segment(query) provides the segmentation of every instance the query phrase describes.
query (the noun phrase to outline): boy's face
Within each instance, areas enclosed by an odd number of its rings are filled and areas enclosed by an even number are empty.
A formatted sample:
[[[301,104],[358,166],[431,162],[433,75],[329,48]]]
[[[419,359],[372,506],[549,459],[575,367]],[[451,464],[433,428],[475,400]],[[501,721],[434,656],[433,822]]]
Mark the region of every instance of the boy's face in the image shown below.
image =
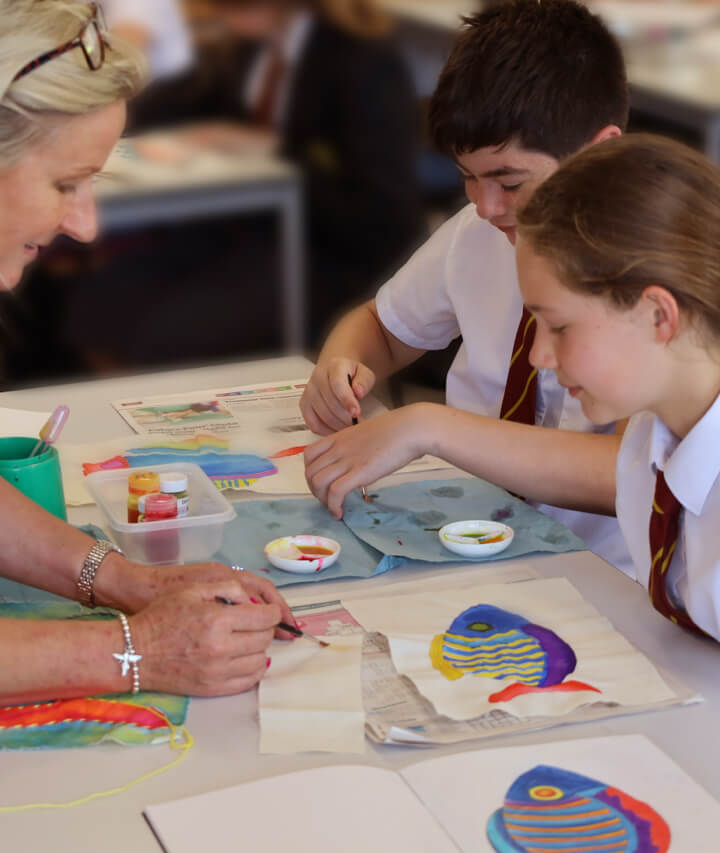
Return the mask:
[[[475,206],[478,215],[505,233],[510,242],[514,245],[515,239],[516,211],[529,199],[536,187],[557,170],[560,162],[550,155],[525,149],[513,142],[501,147],[491,146],[455,156],[456,162],[465,183],[465,191],[468,198]]]

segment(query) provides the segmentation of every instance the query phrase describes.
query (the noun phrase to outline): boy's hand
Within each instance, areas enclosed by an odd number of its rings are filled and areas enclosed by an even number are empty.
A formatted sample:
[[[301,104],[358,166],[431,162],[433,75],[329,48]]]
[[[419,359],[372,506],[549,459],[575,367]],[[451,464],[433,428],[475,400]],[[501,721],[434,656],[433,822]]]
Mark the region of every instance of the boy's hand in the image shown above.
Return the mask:
[[[341,518],[344,498],[353,489],[368,485],[402,467],[425,452],[421,445],[422,418],[417,406],[408,406],[403,408],[378,416],[322,439],[307,448],[305,452],[306,478],[311,491],[321,502],[325,503],[336,518]]]
[[[300,400],[300,408],[308,428],[313,432],[320,435],[328,435],[351,425],[352,419],[361,417],[360,402],[375,385],[375,374],[365,365],[355,360],[336,357],[317,365]]]

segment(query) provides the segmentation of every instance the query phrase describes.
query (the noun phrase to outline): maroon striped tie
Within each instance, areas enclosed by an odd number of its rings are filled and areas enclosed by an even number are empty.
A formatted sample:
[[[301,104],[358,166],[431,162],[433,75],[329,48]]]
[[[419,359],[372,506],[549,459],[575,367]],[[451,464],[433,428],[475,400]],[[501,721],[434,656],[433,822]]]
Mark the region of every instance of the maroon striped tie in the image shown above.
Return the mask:
[[[529,360],[529,354],[533,344],[536,330],[536,321],[527,309],[523,308],[522,316],[516,335],[499,418],[527,424],[534,425],[537,399],[537,368],[532,367]]]
[[[252,112],[252,122],[261,127],[272,127],[274,115],[281,84],[285,76],[285,63],[281,47],[277,45],[272,45],[268,66],[259,95]]]
[[[687,629],[705,635],[685,611],[678,608],[671,600],[667,591],[667,575],[677,543],[679,532],[679,521],[682,507],[667,485],[662,470],[657,470],[656,485],[649,529],[651,561],[649,580],[649,593],[653,606],[668,619]]]

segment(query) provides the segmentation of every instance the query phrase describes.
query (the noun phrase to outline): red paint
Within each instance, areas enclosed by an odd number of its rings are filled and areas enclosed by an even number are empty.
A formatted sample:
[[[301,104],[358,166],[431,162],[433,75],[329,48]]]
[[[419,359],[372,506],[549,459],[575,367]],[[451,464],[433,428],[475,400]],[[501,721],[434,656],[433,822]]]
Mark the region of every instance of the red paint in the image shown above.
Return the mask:
[[[601,693],[602,691],[590,685],[577,681],[569,681],[558,684],[545,687],[527,685],[520,683],[514,683],[501,691],[493,694],[488,697],[488,701],[494,703],[512,700],[518,696],[533,693],[590,691]]]
[[[270,669],[269,668],[271,664],[272,660],[271,658],[267,658],[266,663],[266,669]]]
[[[403,542],[402,541],[398,539],[398,541],[397,539],[398,544],[402,546],[403,544]]]
[[[254,604],[260,604],[261,602],[253,597],[250,597],[250,602]]]
[[[291,456],[297,455],[304,452],[307,446],[308,445],[298,446],[291,447],[281,450],[274,454],[268,457],[272,459],[283,458]]]

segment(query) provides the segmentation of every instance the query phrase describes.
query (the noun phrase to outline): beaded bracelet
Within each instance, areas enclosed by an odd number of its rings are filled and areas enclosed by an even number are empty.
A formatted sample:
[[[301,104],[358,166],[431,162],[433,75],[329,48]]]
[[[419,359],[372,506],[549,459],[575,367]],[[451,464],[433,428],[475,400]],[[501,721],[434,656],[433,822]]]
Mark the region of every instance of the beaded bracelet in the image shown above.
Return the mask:
[[[121,663],[121,675],[126,676],[129,670],[132,670],[132,694],[137,694],[140,690],[140,685],[138,663],[142,659],[142,655],[136,653],[133,644],[130,631],[129,623],[124,613],[118,613],[121,624],[125,643],[125,650],[123,654],[113,653],[113,657]]]

